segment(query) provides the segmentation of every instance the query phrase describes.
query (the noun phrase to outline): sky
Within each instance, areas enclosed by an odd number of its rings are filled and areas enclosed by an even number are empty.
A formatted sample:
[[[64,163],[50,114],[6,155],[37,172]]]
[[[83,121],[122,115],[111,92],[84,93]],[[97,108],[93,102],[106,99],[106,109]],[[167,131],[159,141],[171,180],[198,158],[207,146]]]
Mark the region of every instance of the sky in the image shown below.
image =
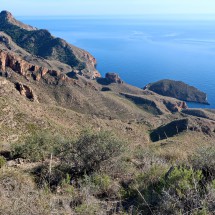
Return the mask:
[[[0,10],[7,10],[11,12],[16,16],[45,16],[80,15],[146,15],[153,14],[151,15],[184,14],[194,15],[205,14],[215,14],[215,0],[1,0]]]

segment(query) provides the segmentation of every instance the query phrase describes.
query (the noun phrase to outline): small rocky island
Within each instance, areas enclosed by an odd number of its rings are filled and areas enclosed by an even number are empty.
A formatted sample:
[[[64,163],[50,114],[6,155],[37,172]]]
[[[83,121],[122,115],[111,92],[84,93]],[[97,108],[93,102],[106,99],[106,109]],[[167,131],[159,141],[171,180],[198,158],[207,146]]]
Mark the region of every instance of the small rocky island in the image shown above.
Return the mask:
[[[207,96],[206,93],[203,92],[194,87],[189,85],[185,83],[180,81],[177,81],[165,79],[163,80],[162,80],[152,83],[149,84],[144,87],[144,90],[149,90],[161,95],[175,98],[181,100],[189,102],[194,102],[198,103],[210,105],[209,104],[207,100]]]

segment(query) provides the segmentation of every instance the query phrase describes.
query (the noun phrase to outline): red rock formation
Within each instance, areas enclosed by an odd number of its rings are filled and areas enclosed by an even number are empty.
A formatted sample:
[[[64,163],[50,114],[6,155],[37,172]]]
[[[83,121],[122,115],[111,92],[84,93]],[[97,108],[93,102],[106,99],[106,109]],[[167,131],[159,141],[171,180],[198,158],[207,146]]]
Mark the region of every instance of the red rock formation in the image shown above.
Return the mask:
[[[47,74],[51,75],[49,76],[57,77],[60,81],[66,80],[66,76],[60,73],[62,72],[59,71],[51,70],[42,66],[34,65],[24,60],[18,56],[9,52],[8,52],[1,50],[0,51],[0,70],[6,73],[7,67],[11,69],[15,72],[27,78],[32,77],[39,82],[41,78],[42,78]]]

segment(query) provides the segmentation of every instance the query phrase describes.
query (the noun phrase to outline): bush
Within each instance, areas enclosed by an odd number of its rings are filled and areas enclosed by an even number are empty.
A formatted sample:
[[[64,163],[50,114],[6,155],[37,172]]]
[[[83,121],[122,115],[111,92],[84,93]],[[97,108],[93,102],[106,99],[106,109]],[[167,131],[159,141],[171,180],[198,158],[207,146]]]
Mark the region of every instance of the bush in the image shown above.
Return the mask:
[[[111,179],[108,175],[95,174],[92,179],[92,180],[96,187],[97,187],[103,192],[107,192],[111,185],[112,180]]]
[[[155,207],[158,203],[160,200],[161,195],[164,184],[163,185],[163,180],[167,171],[168,170],[166,166],[158,165],[153,165],[150,169],[143,173],[139,174],[128,190],[128,192],[126,198],[129,203],[130,200],[132,205],[134,201],[136,207],[141,209],[150,213],[149,206],[147,205],[150,205],[150,207]]]
[[[172,167],[167,171],[166,166],[156,166],[156,165],[146,172],[139,175],[133,184],[127,189],[127,193],[126,200],[124,203],[127,207],[131,206],[135,207],[137,211],[144,211],[144,214],[167,214],[171,215],[186,214],[209,214],[214,210],[215,202],[215,191],[212,184],[206,188],[202,186],[201,182],[203,177],[202,170],[194,170],[193,168],[180,166],[176,167]]]
[[[51,154],[55,155],[59,154],[63,147],[64,147],[65,141],[64,139],[58,136],[54,136],[48,133],[43,132],[41,133],[36,133],[29,137],[25,140],[24,144],[17,144],[13,147],[12,152],[12,156],[15,158],[21,157],[22,158],[28,159],[33,162],[40,161],[49,158]]]
[[[211,181],[211,180],[215,179],[215,147],[213,146],[209,146],[211,147],[203,148],[198,149],[197,153],[190,159],[191,161],[191,163],[195,169],[199,169],[202,170],[205,180],[205,182]]]
[[[2,168],[6,163],[6,159],[2,156],[0,156],[0,168]]]
[[[172,190],[175,194],[181,198],[186,197],[186,191],[189,190],[196,189],[196,191],[199,191],[200,189],[199,183],[202,179],[202,172],[199,170],[196,171],[191,168],[177,167],[171,169],[170,170],[167,174],[164,182],[165,189],[172,189]]]
[[[120,185],[116,182],[113,181],[111,177],[105,174],[101,173],[96,173],[90,176],[85,175],[85,177],[80,181],[81,187],[84,187],[88,189],[90,194],[90,195],[95,196],[100,199],[117,199],[119,198],[121,193],[120,194],[121,189]]]
[[[41,188],[47,187],[52,189],[50,190],[55,190],[58,185],[62,183],[62,181],[66,179],[67,176],[64,170],[60,169],[58,166],[53,168],[52,169],[50,174],[50,172],[48,164],[43,164],[43,165],[36,167],[32,172],[34,175],[35,181],[37,185],[40,189]]]
[[[162,214],[162,213],[174,215],[181,214],[210,214],[210,210],[211,204],[214,204],[215,199],[209,194],[210,190],[204,188],[201,184],[202,179],[203,175],[201,170],[194,170],[193,168],[185,167],[176,167],[170,169],[162,183],[163,183],[163,188],[162,192],[161,201],[158,207],[158,211]]]
[[[107,132],[102,132],[94,133],[90,131],[84,131],[80,136],[77,141],[76,141],[71,145],[65,149],[65,151],[62,155],[63,164],[68,165],[74,170],[77,174],[82,175],[88,174],[99,170],[101,166],[104,162],[108,162],[119,156],[124,152],[125,148],[125,143],[119,140],[116,136],[111,133]]]

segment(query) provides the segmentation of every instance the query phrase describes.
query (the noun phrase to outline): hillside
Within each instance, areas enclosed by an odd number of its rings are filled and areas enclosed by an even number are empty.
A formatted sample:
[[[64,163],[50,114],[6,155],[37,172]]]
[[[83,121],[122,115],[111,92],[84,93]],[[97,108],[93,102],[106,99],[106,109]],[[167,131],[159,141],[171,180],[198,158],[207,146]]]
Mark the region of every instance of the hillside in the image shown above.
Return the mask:
[[[47,30],[33,28],[22,23],[16,20],[10,13],[6,11],[2,11],[0,14],[0,31],[2,31],[11,37],[14,42],[19,46],[25,50],[33,55],[38,56],[44,58],[48,60],[54,60],[68,65],[72,68],[69,70],[74,70],[91,78],[99,77],[101,75],[95,70],[96,62],[95,58],[85,51],[73,46],[62,39],[53,37]]]
[[[189,109],[186,102],[166,96],[160,95],[148,89],[144,90],[127,84],[115,73],[107,73],[105,77],[101,77],[100,73],[95,69],[96,61],[91,54],[74,46],[59,38],[55,38],[46,30],[41,30],[24,24],[16,20],[9,12],[3,11],[0,15],[0,154],[0,214],[14,215],[53,214],[75,214],[79,215],[98,214],[162,214],[215,214],[215,189],[214,185],[215,175],[214,164],[215,148],[214,144],[215,136],[215,114],[214,110]]]
[[[154,83],[151,83],[149,84],[144,88],[150,90],[164,96],[168,96],[170,97],[177,98],[177,99],[189,102],[193,102],[205,104],[208,104],[207,100],[207,96],[206,93],[203,92],[194,87],[184,83],[185,82],[170,80],[164,79],[166,80],[161,80]]]

